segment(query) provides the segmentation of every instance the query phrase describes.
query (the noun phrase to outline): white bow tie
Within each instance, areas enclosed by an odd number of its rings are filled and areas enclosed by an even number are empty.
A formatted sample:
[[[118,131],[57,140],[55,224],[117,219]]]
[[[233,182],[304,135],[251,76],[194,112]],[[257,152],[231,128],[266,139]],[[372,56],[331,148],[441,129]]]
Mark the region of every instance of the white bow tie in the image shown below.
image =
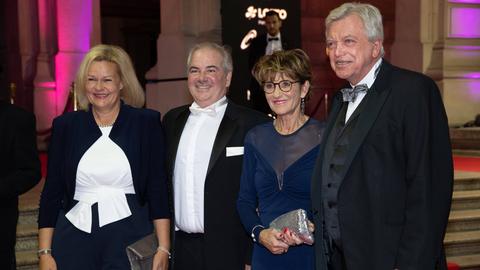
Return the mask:
[[[189,108],[191,113],[195,115],[206,114],[210,116],[216,116],[216,112],[215,107],[211,107],[203,108],[190,106]]]
[[[213,117],[217,115],[217,110],[220,109],[221,106],[227,103],[227,99],[225,98],[222,99],[224,100],[221,100],[212,105],[209,106],[204,108],[199,107],[197,104],[192,104],[189,108],[190,112],[194,115],[206,114]]]

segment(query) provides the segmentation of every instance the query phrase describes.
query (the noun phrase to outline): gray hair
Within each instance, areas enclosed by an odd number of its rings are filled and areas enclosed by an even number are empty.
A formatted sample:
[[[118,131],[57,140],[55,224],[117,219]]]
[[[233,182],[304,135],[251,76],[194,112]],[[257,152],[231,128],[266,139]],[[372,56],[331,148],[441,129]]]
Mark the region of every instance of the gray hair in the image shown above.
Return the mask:
[[[190,49],[187,60],[187,69],[190,68],[193,54],[198,50],[206,48],[214,50],[218,52],[222,57],[222,64],[223,68],[226,73],[234,71],[233,70],[233,64],[232,57],[230,51],[230,49],[224,46],[222,46],[216,43],[210,42],[203,42],[195,45]]]
[[[384,37],[383,27],[382,20],[382,16],[379,10],[374,6],[370,4],[352,2],[350,3],[345,3],[331,11],[325,20],[325,24],[326,30],[334,22],[342,19],[350,15],[355,14],[359,16],[363,22],[366,34],[368,40],[372,42],[378,40],[383,41]],[[384,49],[382,44],[381,55],[384,56]]]

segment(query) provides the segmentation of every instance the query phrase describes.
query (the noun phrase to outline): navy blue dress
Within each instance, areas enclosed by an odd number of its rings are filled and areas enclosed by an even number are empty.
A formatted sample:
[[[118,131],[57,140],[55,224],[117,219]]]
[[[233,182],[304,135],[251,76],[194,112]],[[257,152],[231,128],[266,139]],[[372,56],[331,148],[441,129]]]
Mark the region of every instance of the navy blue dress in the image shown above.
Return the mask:
[[[249,234],[256,225],[263,225],[266,229],[273,219],[287,212],[301,208],[307,210],[311,219],[310,181],[322,136],[324,125],[316,120],[310,118],[301,128],[289,135],[282,135],[277,132],[271,122],[259,125],[254,128],[246,135],[244,147],[244,156],[242,176],[237,206],[240,217],[245,228]],[[305,270],[314,269],[314,247],[305,244],[289,248],[287,253],[279,255],[273,254],[262,245],[257,242],[254,246],[252,258],[252,270],[259,270],[273,269],[277,270],[286,269],[284,270],[300,269]]]

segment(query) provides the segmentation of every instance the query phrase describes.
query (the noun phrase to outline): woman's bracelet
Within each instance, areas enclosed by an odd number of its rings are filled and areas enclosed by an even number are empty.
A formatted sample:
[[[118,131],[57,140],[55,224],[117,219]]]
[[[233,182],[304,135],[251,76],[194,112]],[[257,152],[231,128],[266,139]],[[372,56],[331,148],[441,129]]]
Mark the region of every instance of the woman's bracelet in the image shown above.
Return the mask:
[[[52,249],[50,248],[43,248],[45,249],[40,249],[37,251],[37,255],[40,259],[40,256],[48,254],[51,254],[52,253]]]
[[[255,225],[252,229],[251,232],[251,236],[254,242],[257,242],[257,240],[255,236],[255,233],[254,232],[256,228],[260,228],[264,229],[265,227],[263,225],[257,224],[259,225]]]
[[[165,253],[168,254],[168,258],[171,259],[171,254],[168,249],[165,248],[161,246],[158,246],[157,251],[160,251]]]

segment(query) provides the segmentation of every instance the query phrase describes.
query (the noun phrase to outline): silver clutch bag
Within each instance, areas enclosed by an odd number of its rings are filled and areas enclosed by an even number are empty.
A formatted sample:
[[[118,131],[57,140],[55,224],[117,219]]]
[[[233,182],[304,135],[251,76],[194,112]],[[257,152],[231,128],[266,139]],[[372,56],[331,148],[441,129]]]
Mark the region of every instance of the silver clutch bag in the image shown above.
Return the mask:
[[[309,220],[308,219],[306,211],[302,209],[297,209],[286,213],[280,216],[273,220],[270,224],[270,228],[274,228],[281,231],[285,230],[287,228],[291,231],[295,233],[299,238],[303,240],[303,242],[310,245],[314,243],[313,233],[309,230],[308,225]]]
[[[132,270],[152,270],[153,258],[157,250],[158,244],[157,238],[154,232],[137,241],[131,245],[127,246],[126,251]]]

